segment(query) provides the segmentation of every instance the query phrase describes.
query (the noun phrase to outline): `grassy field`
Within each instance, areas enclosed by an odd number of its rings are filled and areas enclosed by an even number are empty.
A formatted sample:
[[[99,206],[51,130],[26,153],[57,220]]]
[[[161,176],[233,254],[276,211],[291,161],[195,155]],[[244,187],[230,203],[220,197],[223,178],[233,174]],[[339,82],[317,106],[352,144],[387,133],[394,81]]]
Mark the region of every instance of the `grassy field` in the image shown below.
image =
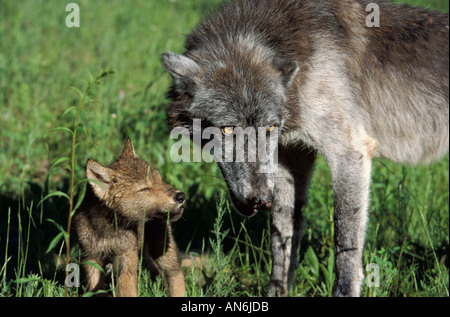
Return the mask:
[[[124,2],[119,0],[99,1],[78,0],[81,12],[80,28],[66,28],[66,2],[51,0],[0,0],[0,296],[64,296],[64,264],[67,256],[64,239],[54,240],[67,226],[69,204],[64,195],[70,195],[72,132],[81,96],[74,87],[84,93],[87,81],[102,70],[112,69],[116,72],[101,79],[101,83],[92,89],[86,106],[80,114],[73,172],[76,182],[82,180],[86,158],[93,158],[106,164],[118,156],[127,136],[131,137],[138,154],[160,170],[165,180],[188,194],[185,215],[175,226],[176,239],[183,253],[198,265],[185,268],[187,296],[262,296],[269,282],[270,260],[269,212],[264,212],[251,219],[244,219],[231,209],[226,197],[226,187],[216,164],[196,163],[174,164],[169,158],[171,144],[165,124],[166,92],[171,81],[160,65],[160,54],[168,50],[182,52],[184,37],[219,0],[161,0]],[[363,265],[377,264],[380,269],[379,287],[363,287],[362,295],[374,297],[401,296],[448,296],[449,282],[449,156],[432,165],[415,168],[402,166],[381,160],[374,161],[369,224]],[[333,200],[331,183],[327,163],[319,157],[310,193],[310,202],[305,213],[308,222],[300,253],[300,267],[297,272],[291,295],[301,297],[330,296],[334,279],[333,266]],[[161,278],[151,279],[147,271],[141,270],[139,296],[166,296]],[[449,0],[404,0],[404,2],[449,12]],[[79,262],[79,250],[74,240],[70,249],[70,262]],[[83,296],[83,286],[69,289],[69,296]]]

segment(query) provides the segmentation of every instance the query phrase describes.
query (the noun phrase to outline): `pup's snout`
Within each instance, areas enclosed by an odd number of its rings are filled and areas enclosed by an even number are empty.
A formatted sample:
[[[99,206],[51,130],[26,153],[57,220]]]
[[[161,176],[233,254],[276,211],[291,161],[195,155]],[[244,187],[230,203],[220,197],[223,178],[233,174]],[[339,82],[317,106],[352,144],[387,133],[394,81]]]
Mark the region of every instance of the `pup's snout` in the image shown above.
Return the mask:
[[[174,196],[174,201],[178,203],[183,204],[185,201],[185,193],[181,192],[177,192]]]

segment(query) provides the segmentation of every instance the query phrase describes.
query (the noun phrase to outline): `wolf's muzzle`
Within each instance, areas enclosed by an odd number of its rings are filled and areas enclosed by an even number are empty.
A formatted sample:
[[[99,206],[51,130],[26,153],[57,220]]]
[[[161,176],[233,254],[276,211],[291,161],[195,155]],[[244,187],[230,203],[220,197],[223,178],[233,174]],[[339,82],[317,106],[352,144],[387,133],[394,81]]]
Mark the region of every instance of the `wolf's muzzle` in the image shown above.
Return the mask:
[[[247,204],[256,210],[268,209],[272,207],[273,197],[274,196],[270,195],[268,196],[263,198],[255,197],[247,201]]]

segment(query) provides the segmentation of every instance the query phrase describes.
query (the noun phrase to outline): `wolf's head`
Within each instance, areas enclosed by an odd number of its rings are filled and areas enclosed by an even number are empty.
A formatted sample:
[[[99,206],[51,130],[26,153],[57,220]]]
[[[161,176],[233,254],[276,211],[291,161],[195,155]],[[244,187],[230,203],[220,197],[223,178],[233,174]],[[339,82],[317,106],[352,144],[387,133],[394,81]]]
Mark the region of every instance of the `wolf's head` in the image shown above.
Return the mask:
[[[299,69],[298,64],[288,59],[279,57],[263,49],[247,49],[241,44],[239,51],[225,50],[207,56],[204,52],[194,52],[188,55],[180,55],[169,52],[163,55],[163,65],[173,78],[173,85],[169,94],[172,102],[167,111],[168,122],[172,128],[182,126],[189,128],[191,132],[195,132],[193,126],[194,119],[201,120],[202,129],[213,127],[221,132],[221,148],[214,150],[214,156],[219,165],[230,190],[231,197],[238,211],[245,216],[253,216],[261,209],[270,208],[272,204],[275,179],[274,169],[272,163],[276,161],[278,136],[282,131],[285,119],[286,90],[291,86]],[[226,143],[235,140],[233,148],[226,147]]]

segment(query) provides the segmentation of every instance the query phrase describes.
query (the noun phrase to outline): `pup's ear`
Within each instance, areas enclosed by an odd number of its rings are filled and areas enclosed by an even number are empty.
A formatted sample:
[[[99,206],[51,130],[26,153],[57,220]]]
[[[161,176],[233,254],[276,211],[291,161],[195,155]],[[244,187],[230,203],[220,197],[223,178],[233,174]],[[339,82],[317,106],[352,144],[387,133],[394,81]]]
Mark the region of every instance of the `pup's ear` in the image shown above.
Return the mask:
[[[127,157],[136,158],[138,157],[135,152],[133,145],[130,138],[128,138],[125,145],[121,155],[121,159],[123,157]]]
[[[108,168],[93,160],[88,160],[86,167],[86,177],[89,179],[89,183],[92,187],[94,191],[95,195],[101,199],[105,198],[105,196],[108,192],[111,181],[111,172]]]
[[[195,83],[194,80],[195,75],[200,71],[200,66],[193,60],[188,57],[170,52],[166,52],[168,53],[162,54],[162,64],[165,69],[169,72],[173,79],[175,84],[175,88],[179,91],[186,91]]]
[[[289,88],[290,86],[293,82],[300,69],[298,62],[285,58],[280,57],[276,57],[273,61],[273,66],[281,72],[281,75],[282,83],[285,88]]]

